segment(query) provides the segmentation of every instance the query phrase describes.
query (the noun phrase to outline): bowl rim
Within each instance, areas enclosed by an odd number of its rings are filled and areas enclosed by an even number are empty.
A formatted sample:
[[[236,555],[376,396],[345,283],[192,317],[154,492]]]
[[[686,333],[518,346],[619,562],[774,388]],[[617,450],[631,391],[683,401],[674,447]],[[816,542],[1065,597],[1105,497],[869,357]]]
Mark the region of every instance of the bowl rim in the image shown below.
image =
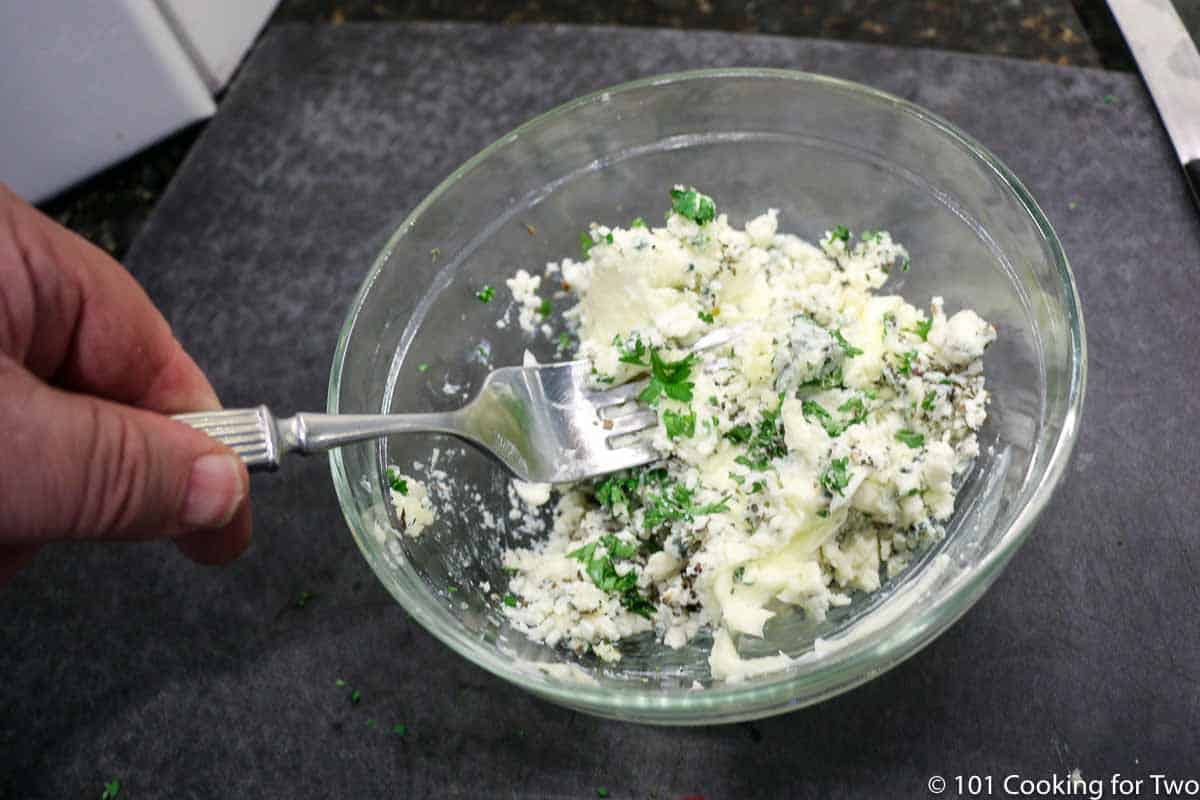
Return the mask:
[[[1000,541],[978,563],[972,575],[937,604],[923,610],[919,623],[874,633],[875,648],[834,658],[814,672],[778,671],[774,680],[706,687],[704,691],[664,694],[661,690],[632,688],[623,690],[548,679],[491,655],[475,638],[458,637],[435,622],[431,613],[416,603],[399,603],[431,634],[472,663],[547,700],[602,716],[666,724],[704,724],[760,718],[810,705],[845,692],[885,672],[923,649],[976,603],[1024,541],[1060,483],[1076,441],[1086,390],[1087,358],[1086,331],[1076,282],[1062,245],[1040,206],[1018,178],[986,147],[942,117],[902,97],[851,81],[811,72],[785,69],[728,67],[666,73],[625,82],[582,95],[534,117],[500,137],[455,169],[406,216],[376,257],[350,307],[338,337],[328,385],[327,412],[338,414],[338,399],[345,356],[360,313],[375,282],[400,240],[447,190],[492,155],[525,134],[583,106],[605,101],[618,93],[694,81],[747,78],[809,82],[874,101],[882,101],[927,124],[967,150],[1005,185],[1031,218],[1051,258],[1064,291],[1064,312],[1068,321],[1070,368],[1065,412],[1042,477],[1022,508],[1018,509]],[[369,564],[372,560],[363,545],[362,519],[355,513],[350,484],[340,450],[330,450],[330,468],[343,515]],[[824,690],[799,696],[796,690],[819,674],[834,677],[844,672]],[[859,662],[869,658],[876,668],[863,670]],[[682,711],[687,718],[673,718]]]

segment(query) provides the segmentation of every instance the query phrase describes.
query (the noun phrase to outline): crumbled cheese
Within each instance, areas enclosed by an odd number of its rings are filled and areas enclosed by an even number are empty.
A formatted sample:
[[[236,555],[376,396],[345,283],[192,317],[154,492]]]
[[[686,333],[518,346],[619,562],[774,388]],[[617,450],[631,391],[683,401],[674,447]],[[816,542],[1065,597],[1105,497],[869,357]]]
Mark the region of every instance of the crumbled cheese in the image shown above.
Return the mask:
[[[435,519],[435,511],[426,485],[413,477],[397,473],[399,478],[405,484],[406,494],[394,488],[389,487],[389,499],[402,526],[402,531],[410,537],[417,538]]]
[[[672,212],[663,228],[591,226],[591,248],[582,263],[567,259],[548,268],[579,301],[563,315],[601,384],[614,385],[648,376],[651,352],[667,366],[687,358],[686,390],[661,391],[655,402],[660,422],[648,438],[663,458],[651,466],[559,488],[548,535],[503,556],[517,604],[503,609],[513,625],[536,641],[613,661],[620,657],[622,639],[650,632],[671,648],[683,647],[704,628],[713,628],[712,677],[732,683],[794,663],[786,654],[746,660],[737,653],[735,636],[763,637],[780,609],[791,605],[817,621],[906,568],[917,550],[939,539],[954,508],[957,481],[978,453],[976,434],[987,415],[981,356],[997,331],[971,310],[946,317],[939,297],[926,315],[900,297],[877,294],[892,268],[909,260],[904,248],[883,231],[854,238],[839,227],[813,245],[778,231],[778,214],[773,209],[737,230],[723,214],[702,224]],[[550,500],[549,487],[514,482],[508,489],[518,531],[543,532],[548,525],[537,509]],[[508,283],[531,331],[540,279],[521,270]],[[706,332],[737,327],[732,343],[689,355],[689,348]]]
[[[533,275],[522,269],[517,271],[513,278],[506,280],[506,284],[519,306],[519,314],[518,321],[522,330],[531,334],[537,330],[537,325],[540,321],[538,310],[542,300],[537,293],[542,280],[540,276]]]

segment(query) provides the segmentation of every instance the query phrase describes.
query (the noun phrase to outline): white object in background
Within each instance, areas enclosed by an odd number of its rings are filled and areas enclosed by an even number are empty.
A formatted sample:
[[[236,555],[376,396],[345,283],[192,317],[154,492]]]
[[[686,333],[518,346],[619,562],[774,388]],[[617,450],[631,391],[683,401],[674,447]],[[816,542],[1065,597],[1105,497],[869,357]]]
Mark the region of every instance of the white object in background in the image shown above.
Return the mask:
[[[152,0],[55,0],[51,2],[0,2],[0,107],[4,112],[0,131],[0,180],[31,201],[40,201],[181,128],[215,113],[211,93],[226,82],[277,0],[172,0],[170,17]],[[196,25],[203,9],[205,25]]]
[[[279,0],[157,0],[160,9],[187,49],[210,90],[215,93],[225,86],[258,33],[274,9]]]

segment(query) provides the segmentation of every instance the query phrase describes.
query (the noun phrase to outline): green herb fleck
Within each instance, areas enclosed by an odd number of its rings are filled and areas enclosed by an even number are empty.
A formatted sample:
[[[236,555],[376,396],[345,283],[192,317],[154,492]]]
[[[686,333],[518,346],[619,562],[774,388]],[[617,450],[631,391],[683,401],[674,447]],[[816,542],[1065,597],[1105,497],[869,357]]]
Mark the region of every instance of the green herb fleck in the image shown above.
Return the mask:
[[[896,370],[903,376],[911,376],[912,372],[912,362],[919,354],[914,350],[904,352],[899,355],[899,362]]]
[[[305,591],[301,591],[299,594],[295,603],[296,607],[303,609],[312,597],[312,593]]]
[[[598,797],[605,798],[609,797],[609,791],[605,786],[600,786],[596,788],[596,793]]]
[[[936,391],[930,390],[925,396],[921,404],[922,408],[927,411],[932,411],[934,410],[937,397]]]
[[[640,594],[637,589],[637,573],[632,569],[622,575],[616,571],[613,561],[631,559],[637,552],[637,544],[624,542],[612,534],[606,534],[597,542],[592,542],[566,555],[583,563],[587,575],[597,587],[604,591],[619,595],[621,605],[632,613],[650,619],[655,608],[654,604]],[[598,543],[607,552],[599,558],[595,555]]]
[[[827,518],[829,514],[828,509],[822,510],[816,512],[816,515],[821,518]]]
[[[431,366],[427,363],[422,363],[418,365],[417,370],[422,373],[427,372]]]
[[[860,240],[865,243],[878,241],[880,238],[880,231],[864,230],[860,235]]]
[[[922,341],[927,341],[929,333],[933,324],[933,319],[921,319],[915,325],[913,331]]]
[[[754,494],[761,493],[765,488],[764,482],[760,481],[756,481],[751,485],[750,494]]]
[[[663,413],[663,421],[669,439],[675,439],[681,436],[688,438],[694,437],[695,431],[696,415],[694,411],[687,414],[682,414],[666,409]]]
[[[537,309],[538,314],[544,319],[550,316],[552,312],[552,301],[548,298],[543,298],[540,303]]]
[[[744,578],[745,570],[745,566],[740,564],[734,571],[732,576],[735,583],[742,583]]]
[[[646,228],[647,226],[643,218],[640,216],[633,220],[631,224],[631,228]]]
[[[605,236],[605,240],[607,244],[613,244],[614,240],[613,234],[610,232]]]
[[[821,475],[819,480],[823,488],[831,495],[842,495],[850,480],[850,474],[848,468],[848,456],[838,459],[833,459],[828,467]]]
[[[618,348],[619,362],[642,366],[648,366],[645,360],[646,348],[639,335],[635,334],[630,342],[622,342],[619,335],[614,337],[613,344]]]
[[[736,444],[744,443],[749,441],[753,434],[753,427],[748,423],[744,423],[735,426],[725,433],[725,438]]]
[[[1116,96],[1112,94],[1106,94],[1103,98],[1103,102],[1107,105],[1112,105],[1116,104],[1117,100]]]
[[[103,791],[100,797],[103,800],[116,800],[120,794],[121,786],[119,779],[115,778],[105,783]]]
[[[366,723],[367,727],[371,728],[375,728],[377,723],[376,722],[376,721],[372,719],[368,719]]]
[[[345,680],[339,678],[335,680],[335,686],[339,688],[343,688],[347,685]]]
[[[433,247],[430,251],[431,260],[435,262],[437,261],[441,254],[441,249],[437,247]]]
[[[1074,200],[1070,200],[1068,204],[1069,210],[1076,210],[1078,207],[1078,202]]]
[[[356,705],[360,703],[361,699],[361,694],[359,690],[356,689],[351,692],[350,699],[351,703]]]
[[[669,192],[672,199],[672,210],[679,215],[691,220],[700,225],[706,224],[714,219],[716,215],[715,203],[712,198],[699,192],[694,188],[683,189],[682,187],[676,187]]]
[[[848,245],[851,235],[849,229],[844,226],[839,224],[830,232],[830,240],[840,240]]]
[[[654,348],[650,350],[652,375],[650,382],[639,395],[639,401],[656,406],[660,395],[664,395],[680,402],[689,403],[692,399],[693,383],[687,380],[696,357],[692,353],[675,362],[665,362]]]
[[[702,321],[708,324],[713,324],[715,319],[712,313],[703,311],[699,311],[697,317]]]
[[[908,429],[900,429],[895,433],[895,438],[912,449],[918,449],[922,447],[926,438],[921,434]]]
[[[736,473],[730,472],[728,475],[729,478],[735,482],[739,486],[743,484],[745,480],[745,477]]]
[[[478,300],[485,304],[490,302],[495,297],[495,289],[489,285],[485,285],[474,294]]]
[[[402,479],[397,471],[389,466],[385,472],[390,488],[394,491],[406,496],[408,493],[408,486],[406,480]]]
[[[907,272],[910,270],[911,262],[909,257],[905,256],[901,263],[901,272]]]
[[[458,592],[458,587],[453,585],[448,585],[447,590],[450,594],[454,594]]]
[[[784,396],[780,394],[780,403],[772,410],[764,410],[758,425],[747,440],[747,455],[735,457],[735,462],[757,471],[766,470],[773,459],[785,456],[787,452],[780,413]],[[744,435],[745,426],[737,426],[729,432],[740,438]]]
[[[405,724],[395,724],[392,729],[392,733],[402,737],[406,735],[407,729]]]
[[[840,388],[843,381],[843,374],[840,364],[831,370],[818,377],[801,384],[798,388],[805,390],[824,390],[836,388]]]
[[[862,350],[853,346],[847,341],[839,330],[834,330],[830,333],[842,349],[847,358],[851,358],[863,354]]]
[[[580,246],[582,257],[586,260],[589,256],[591,249],[596,243],[587,231],[585,231],[580,234]]]
[[[565,351],[571,349],[573,344],[569,334],[563,332],[558,335],[558,342],[559,348]]]
[[[854,395],[837,408],[839,412],[852,414],[849,420],[836,420],[831,413],[814,400],[804,400],[801,405],[802,414],[807,419],[814,419],[821,424],[829,436],[834,437],[840,436],[844,431],[853,425],[865,421],[868,412],[862,398]]]
[[[505,606],[512,607],[517,607],[518,603],[517,597],[511,593],[506,593],[503,598],[503,602]]]

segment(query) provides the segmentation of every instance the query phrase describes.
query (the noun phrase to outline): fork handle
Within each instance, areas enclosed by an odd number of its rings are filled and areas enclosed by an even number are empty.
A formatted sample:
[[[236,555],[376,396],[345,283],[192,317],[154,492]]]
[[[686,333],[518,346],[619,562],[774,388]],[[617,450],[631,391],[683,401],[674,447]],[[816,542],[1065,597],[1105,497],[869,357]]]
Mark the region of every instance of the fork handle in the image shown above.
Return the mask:
[[[460,412],[377,415],[336,415],[316,413],[299,413],[291,417],[276,419],[265,405],[254,408],[224,410],[176,415],[174,419],[189,425],[230,447],[241,457],[251,471],[277,469],[284,454],[291,452],[313,454],[360,441],[397,434],[421,432],[435,432],[466,435]]]
[[[279,431],[281,449],[285,452],[296,452],[307,455],[370,439],[397,434],[433,432],[460,434],[463,428],[457,421],[457,412],[378,415],[337,415],[317,413],[299,413],[291,417],[278,420],[276,424]]]

